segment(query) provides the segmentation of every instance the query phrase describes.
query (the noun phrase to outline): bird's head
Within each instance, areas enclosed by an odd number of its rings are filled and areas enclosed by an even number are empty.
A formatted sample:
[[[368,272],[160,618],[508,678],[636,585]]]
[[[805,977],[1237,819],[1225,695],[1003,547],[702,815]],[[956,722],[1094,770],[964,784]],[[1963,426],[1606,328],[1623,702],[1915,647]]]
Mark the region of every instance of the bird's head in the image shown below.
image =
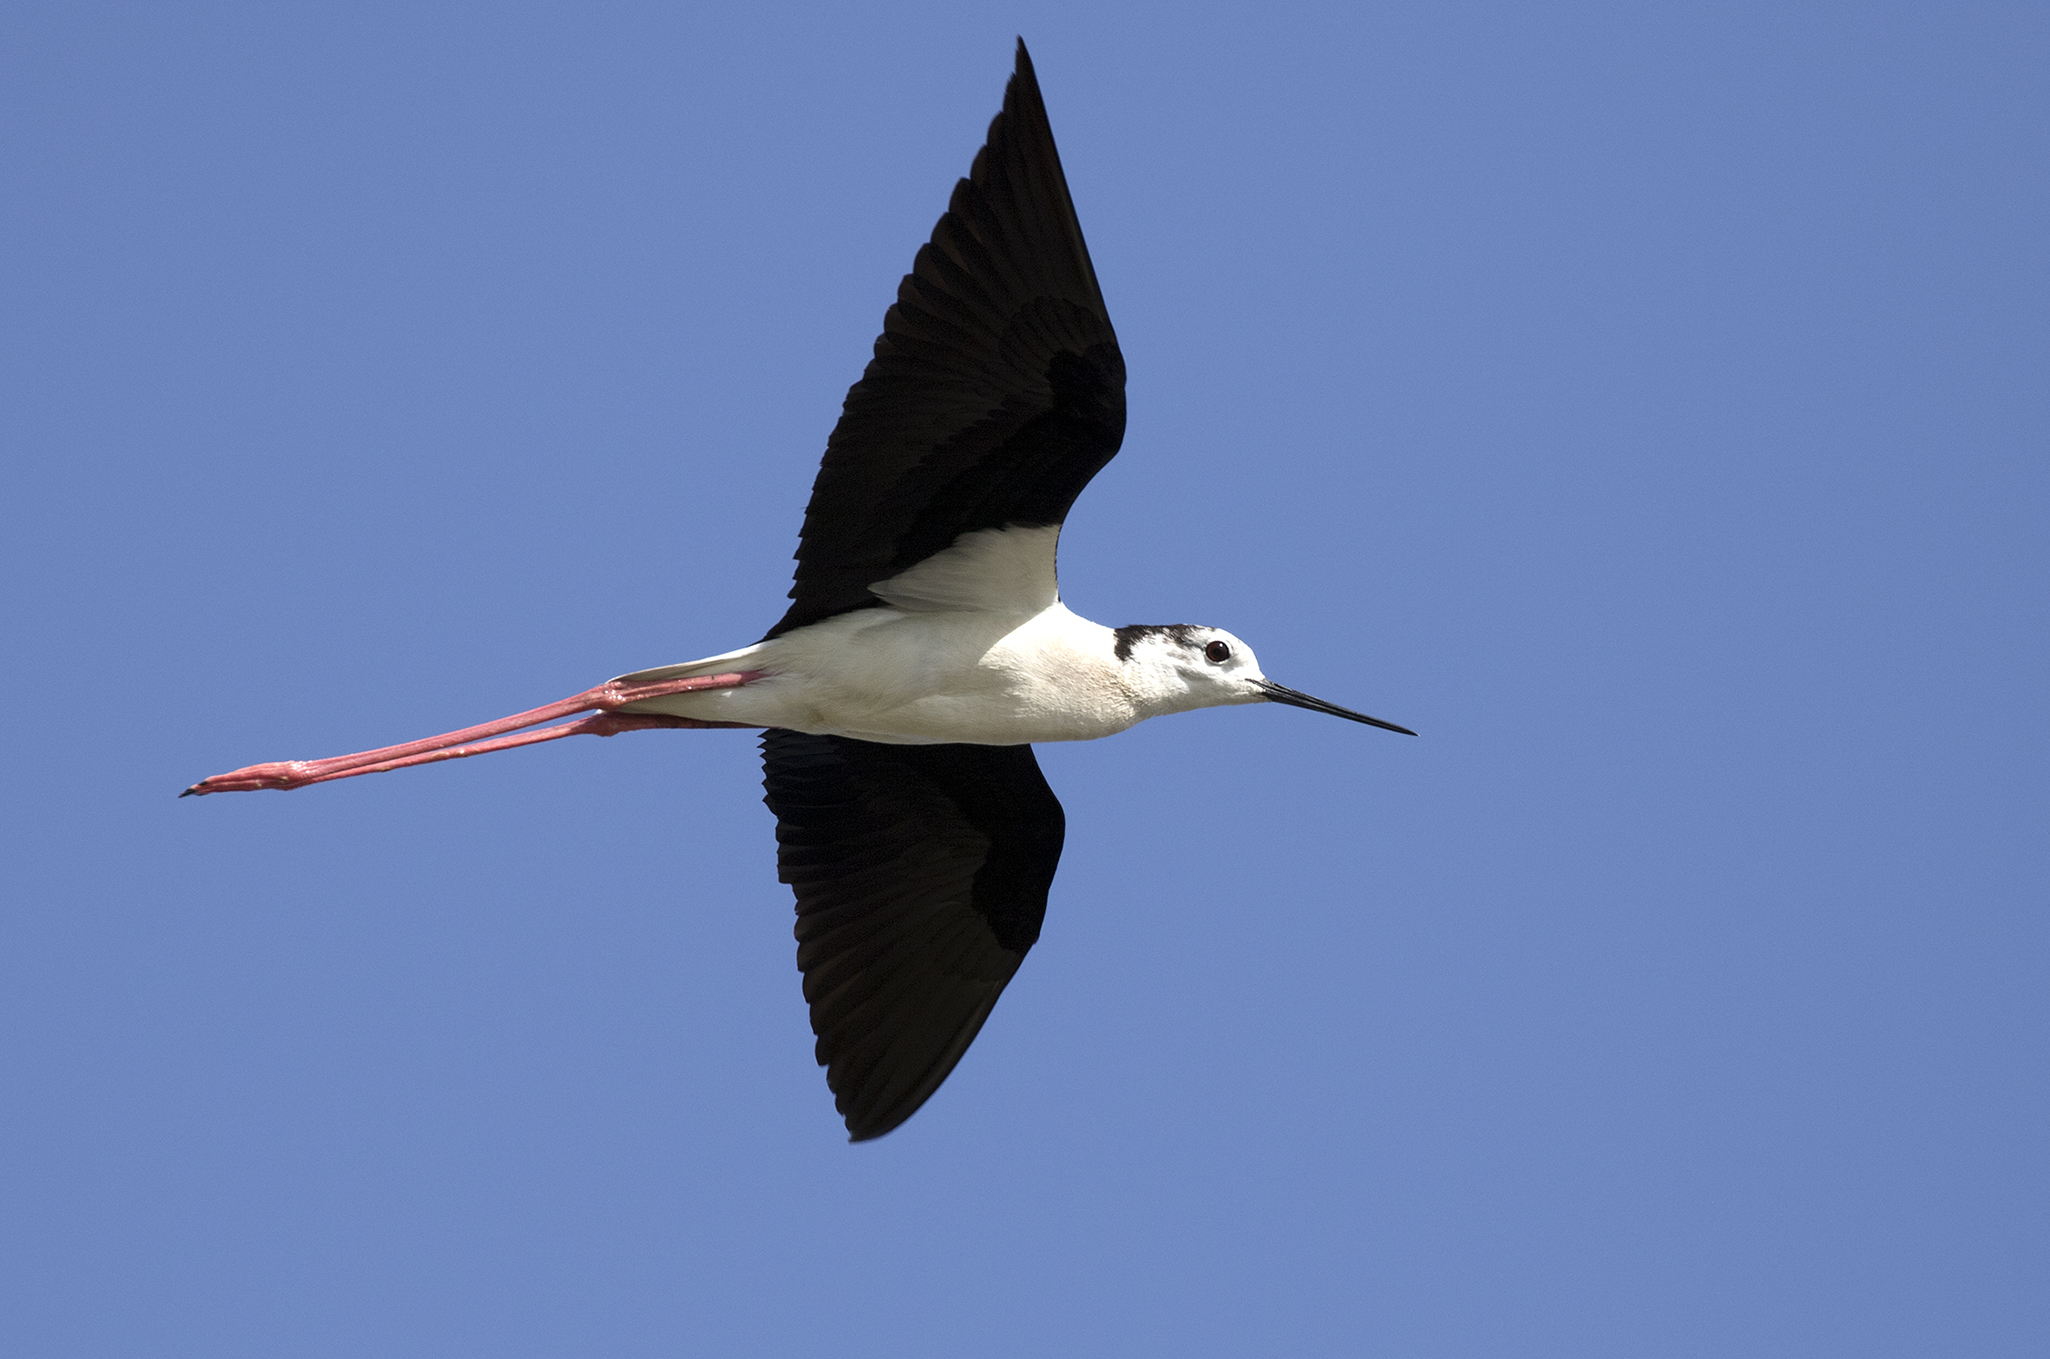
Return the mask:
[[[1287,704],[1410,735],[1411,730],[1319,699],[1266,679],[1251,648],[1230,632],[1207,626],[1178,624],[1174,625],[1132,625],[1114,630],[1114,652],[1121,665],[1129,668],[1129,687],[1158,713],[1187,711],[1202,707],[1269,702]]]

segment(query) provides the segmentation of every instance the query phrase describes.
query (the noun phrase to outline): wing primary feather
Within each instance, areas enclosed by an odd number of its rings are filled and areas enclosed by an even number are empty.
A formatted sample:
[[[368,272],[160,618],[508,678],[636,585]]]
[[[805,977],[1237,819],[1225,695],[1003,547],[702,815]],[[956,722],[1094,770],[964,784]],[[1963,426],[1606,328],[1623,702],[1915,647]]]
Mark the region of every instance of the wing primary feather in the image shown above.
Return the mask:
[[[979,529],[1060,524],[1080,491],[1121,445],[1125,423],[1124,364],[1073,204],[1029,55],[1021,40],[1002,109],[886,313],[871,361],[848,395],[823,457],[802,528],[790,608],[768,637],[882,601],[870,588]]]
[[[778,818],[779,874],[795,892],[797,955],[817,1041],[815,1053],[854,1141],[882,1136],[916,1111],[960,1060],[1038,936],[1064,836],[1064,816],[1028,747],[886,745],[773,729],[763,736],[766,801]]]

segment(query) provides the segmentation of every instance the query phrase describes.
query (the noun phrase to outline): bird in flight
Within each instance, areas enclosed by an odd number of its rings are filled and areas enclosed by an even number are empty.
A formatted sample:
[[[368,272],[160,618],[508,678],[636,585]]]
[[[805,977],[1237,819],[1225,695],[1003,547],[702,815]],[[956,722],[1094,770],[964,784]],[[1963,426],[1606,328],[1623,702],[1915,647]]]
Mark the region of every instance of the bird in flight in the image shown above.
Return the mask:
[[[1067,610],[1056,587],[1056,543],[1069,506],[1120,447],[1125,427],[1124,364],[1067,187],[1032,64],[1021,39],[1000,114],[888,310],[868,368],[849,391],[805,509],[790,608],[758,643],[713,657],[633,672],[558,703],[438,737],[332,759],[259,764],[199,781],[182,795],[289,788],[581,735],[659,728],[761,728],[767,804],[777,819],[779,879],[795,889],[797,960],[826,1078],[853,1142],[884,1136],[913,1114],[954,1069],[1038,937],[1064,837],[1065,815],[1037,765],[1031,743],[1106,738],[1150,717],[1221,705],[1282,703],[1412,735],[1408,730],[1270,681],[1249,647],[1229,631],[1190,624],[1102,627]]]

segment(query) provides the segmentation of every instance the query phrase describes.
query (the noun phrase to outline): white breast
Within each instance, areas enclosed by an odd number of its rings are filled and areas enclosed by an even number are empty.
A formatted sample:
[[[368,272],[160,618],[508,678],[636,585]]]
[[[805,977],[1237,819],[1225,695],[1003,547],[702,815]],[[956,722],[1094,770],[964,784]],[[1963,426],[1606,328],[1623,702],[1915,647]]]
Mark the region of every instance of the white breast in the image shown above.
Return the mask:
[[[896,743],[1016,744],[1098,738],[1124,730],[1140,716],[1120,680],[1110,630],[1082,620],[1057,603],[1022,620],[977,612],[907,612],[891,606],[842,615],[763,644],[748,665],[768,672],[764,679],[741,688],[653,701],[650,710]]]
[[[1007,744],[1093,739],[1123,731],[1141,717],[1114,652],[1112,631],[1074,615],[1056,597],[1053,566],[1058,527],[979,530],[892,579],[870,587],[887,605],[839,615],[741,651],[626,677],[637,681],[730,669],[763,671],[766,677],[743,687],[653,700],[630,710],[756,724],[898,744],[944,743]]]

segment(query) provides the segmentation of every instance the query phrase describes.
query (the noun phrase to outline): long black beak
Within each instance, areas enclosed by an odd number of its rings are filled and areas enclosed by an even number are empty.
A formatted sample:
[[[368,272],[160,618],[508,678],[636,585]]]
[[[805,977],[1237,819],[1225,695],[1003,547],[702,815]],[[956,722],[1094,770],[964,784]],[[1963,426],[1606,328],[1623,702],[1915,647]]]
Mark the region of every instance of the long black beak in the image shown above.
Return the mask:
[[[1413,736],[1418,734],[1407,728],[1350,710],[1264,679],[1259,679],[1251,682],[1272,701],[1332,715],[1399,733]]]

